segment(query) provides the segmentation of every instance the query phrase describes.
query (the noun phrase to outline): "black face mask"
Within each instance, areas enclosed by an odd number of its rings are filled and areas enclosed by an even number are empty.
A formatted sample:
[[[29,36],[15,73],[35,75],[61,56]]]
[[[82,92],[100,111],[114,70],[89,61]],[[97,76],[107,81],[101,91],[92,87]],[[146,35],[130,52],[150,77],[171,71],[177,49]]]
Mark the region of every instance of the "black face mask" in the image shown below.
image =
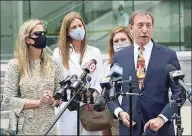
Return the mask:
[[[45,35],[41,35],[37,38],[29,37],[29,38],[34,40],[35,43],[30,45],[34,46],[36,48],[43,49],[41,48],[45,48],[47,43],[46,42],[46,36]]]

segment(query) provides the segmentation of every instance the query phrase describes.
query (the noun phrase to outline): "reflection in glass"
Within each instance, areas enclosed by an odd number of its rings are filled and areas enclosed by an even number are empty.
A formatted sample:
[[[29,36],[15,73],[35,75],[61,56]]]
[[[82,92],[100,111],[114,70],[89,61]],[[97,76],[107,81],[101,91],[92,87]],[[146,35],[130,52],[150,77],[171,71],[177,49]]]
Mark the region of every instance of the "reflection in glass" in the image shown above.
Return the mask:
[[[18,32],[19,25],[24,21],[30,18],[37,18],[45,20],[48,22],[47,33],[48,31],[48,45],[52,50],[58,46],[57,43],[58,34],[60,29],[61,22],[64,16],[68,13],[73,11],[78,12],[82,15],[86,23],[88,34],[88,43],[89,45],[98,47],[102,53],[107,53],[107,48],[110,32],[116,27],[120,24],[126,26],[125,21],[121,21],[118,16],[124,12],[127,14],[128,20],[133,10],[145,10],[150,11],[154,15],[155,21],[155,25],[154,30],[153,37],[155,41],[173,49],[176,51],[190,51],[192,42],[191,37],[191,31],[192,27],[191,22],[191,0],[187,0],[183,1],[179,0],[171,1],[165,1],[161,0],[157,1],[138,1],[134,0],[130,1],[86,1],[80,0],[82,1],[24,1],[19,3],[23,5],[23,9],[18,8],[18,1],[1,1],[1,58],[10,58],[13,53],[13,49],[15,42],[15,38]],[[122,11],[118,10],[121,4],[125,10]]]

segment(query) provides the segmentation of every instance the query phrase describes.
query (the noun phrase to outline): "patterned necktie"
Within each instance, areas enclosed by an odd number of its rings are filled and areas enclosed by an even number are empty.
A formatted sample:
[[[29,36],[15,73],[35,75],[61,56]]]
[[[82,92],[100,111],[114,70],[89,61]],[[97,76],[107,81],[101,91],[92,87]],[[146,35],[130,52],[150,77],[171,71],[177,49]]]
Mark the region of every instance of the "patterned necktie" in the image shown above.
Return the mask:
[[[143,53],[144,49],[144,47],[142,46],[139,47],[139,52],[137,62],[137,75],[139,87],[141,89],[143,85],[143,83],[146,73],[145,61]]]

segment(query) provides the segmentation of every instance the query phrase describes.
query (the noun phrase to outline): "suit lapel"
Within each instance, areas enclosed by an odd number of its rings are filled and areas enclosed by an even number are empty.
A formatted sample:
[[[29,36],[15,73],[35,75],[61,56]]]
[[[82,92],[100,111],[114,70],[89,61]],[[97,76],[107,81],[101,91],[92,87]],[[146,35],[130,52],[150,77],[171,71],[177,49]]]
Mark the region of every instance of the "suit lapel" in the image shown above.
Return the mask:
[[[125,64],[127,65],[126,68],[128,68],[128,71],[132,73],[132,75],[126,75],[129,76],[133,76],[131,77],[135,79],[136,77],[135,63],[134,60],[134,45],[133,47],[132,45],[131,50],[129,50],[129,53],[128,51],[126,59],[130,60],[126,62],[129,62]]]
[[[158,63],[159,56],[161,55],[160,52],[160,46],[159,46],[155,43],[153,41],[153,46],[149,62],[147,69],[146,75],[144,81],[145,84],[149,79],[153,72],[155,68],[157,63]]]

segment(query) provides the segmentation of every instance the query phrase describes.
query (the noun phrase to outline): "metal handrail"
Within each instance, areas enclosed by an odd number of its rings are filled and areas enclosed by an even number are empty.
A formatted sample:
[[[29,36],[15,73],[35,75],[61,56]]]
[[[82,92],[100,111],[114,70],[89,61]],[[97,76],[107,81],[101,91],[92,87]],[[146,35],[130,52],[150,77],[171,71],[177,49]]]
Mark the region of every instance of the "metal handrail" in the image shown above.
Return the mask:
[[[65,8],[69,5],[73,3],[73,1],[68,2],[66,5],[66,3],[61,6],[55,10],[50,13],[49,12],[46,16],[45,14],[43,17],[40,18],[46,19],[46,18],[60,10]]]
[[[59,15],[48,21],[46,22],[49,23],[55,20],[61,16],[65,14],[79,6],[85,3],[85,2],[89,2],[88,1],[84,1],[82,2],[76,6],[75,6],[68,10],[64,12]]]
[[[50,52],[52,56],[53,54],[53,50],[51,50],[47,45],[46,48],[48,51],[49,52]]]

